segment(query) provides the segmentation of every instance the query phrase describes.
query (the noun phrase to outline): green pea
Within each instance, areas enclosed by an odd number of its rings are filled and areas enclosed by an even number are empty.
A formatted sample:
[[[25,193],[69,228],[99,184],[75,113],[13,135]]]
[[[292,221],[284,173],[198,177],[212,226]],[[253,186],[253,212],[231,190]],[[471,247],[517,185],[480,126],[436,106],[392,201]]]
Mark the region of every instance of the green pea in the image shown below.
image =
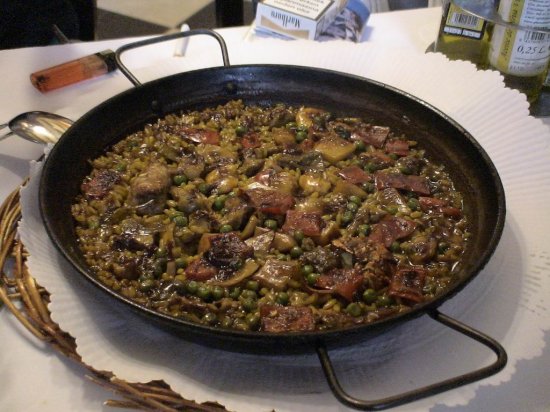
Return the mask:
[[[373,163],[372,162],[368,162],[364,167],[363,169],[367,172],[371,173],[377,170],[377,166]]]
[[[300,243],[304,240],[305,236],[303,232],[300,230],[296,230],[293,235],[293,236],[296,241]]]
[[[411,168],[407,166],[401,166],[399,169],[399,170],[402,174],[409,175],[413,174],[413,172]]]
[[[153,279],[145,279],[139,283],[139,290],[143,292],[147,292],[153,289],[155,285],[155,283]]]
[[[218,196],[214,201],[212,206],[214,210],[219,211],[223,209],[225,205],[226,197],[224,196]]]
[[[361,307],[358,303],[354,302],[353,302],[349,304],[348,304],[345,310],[348,314],[354,317],[357,317],[361,315],[362,311]]]
[[[215,314],[211,312],[206,312],[202,318],[202,321],[207,324],[212,325],[216,323],[217,322],[217,318]]]
[[[172,220],[178,227],[186,227],[188,224],[188,220],[186,216],[181,215],[177,215],[173,217]]]
[[[313,265],[307,264],[303,266],[302,267],[302,273],[305,277],[306,276],[310,274],[313,273],[314,269]]]
[[[200,299],[205,300],[205,301],[210,299],[212,294],[211,288],[207,285],[201,283],[198,287],[196,294]]]
[[[154,263],[153,270],[155,277],[158,277],[162,275],[165,269],[166,263],[166,259],[164,258],[160,258],[162,259],[159,259]]]
[[[375,190],[375,186],[373,183],[369,182],[366,182],[362,184],[363,191],[364,190],[368,193],[373,193]]]
[[[235,129],[236,134],[240,136],[244,135],[248,130],[248,129],[245,125],[239,124]]]
[[[288,122],[285,126],[286,128],[291,129],[295,129],[297,126],[296,122]]]
[[[249,290],[257,292],[258,291],[260,286],[258,281],[252,280],[250,280],[246,282],[246,289]]]
[[[250,313],[246,316],[245,320],[249,327],[251,328],[255,328],[259,325],[260,321],[260,317],[258,313]]]
[[[227,233],[233,231],[233,227],[229,224],[225,224],[221,226],[219,230],[221,234],[222,233]]]
[[[241,292],[241,297],[245,299],[251,299],[255,300],[257,299],[257,295],[256,291],[248,289],[246,289]]]
[[[370,225],[366,224],[361,224],[360,226],[359,224],[357,231],[358,229],[358,234],[362,234],[366,236],[369,234],[370,230]]]
[[[363,152],[366,150],[366,146],[365,142],[361,141],[362,140],[358,140],[354,142],[355,146],[355,149],[359,152]]]
[[[362,204],[362,201],[360,197],[355,195],[351,195],[349,198],[349,201],[359,206],[360,205]]]
[[[416,198],[410,198],[407,202],[407,206],[413,211],[419,210],[418,209],[420,205],[419,202]]]
[[[394,241],[390,246],[390,250],[394,253],[398,253],[402,251],[400,242],[396,241]]]
[[[266,219],[264,222],[264,226],[269,229],[272,230],[276,230],[278,226],[278,224],[276,220],[272,219]]]
[[[393,160],[397,160],[399,156],[395,153],[390,153],[388,156]]]
[[[307,132],[308,130],[308,126],[304,125],[299,125],[301,126],[297,126],[296,130],[298,131]]]
[[[350,224],[349,223],[353,220],[354,216],[352,212],[348,210],[347,210],[342,214],[341,221],[344,225]]]
[[[368,289],[366,289],[363,293],[362,298],[365,303],[370,304],[374,303],[377,299],[377,294],[375,290],[370,288]]]
[[[178,186],[181,186],[182,184],[186,184],[188,181],[187,177],[184,175],[177,175],[173,177],[173,183]]]
[[[229,293],[229,297],[236,300],[237,299],[238,299],[241,294],[241,290],[243,290],[239,287],[235,287],[231,289]]]
[[[156,257],[163,257],[167,256],[168,252],[168,250],[164,247],[160,247],[156,249],[155,254]]]
[[[358,204],[353,202],[348,202],[345,208],[353,213],[355,213],[358,209]]]
[[[198,185],[198,190],[203,194],[207,195],[209,191],[209,188],[207,184],[203,182]]]
[[[219,325],[223,328],[231,328],[233,324],[233,320],[232,318],[228,316],[224,316],[221,321]]]
[[[299,143],[305,140],[308,136],[307,132],[303,131],[297,131],[295,139],[297,140],[295,141]]]
[[[172,284],[174,288],[178,293],[179,294],[183,294],[187,291],[185,282],[175,278]]]
[[[393,215],[395,215],[398,211],[398,207],[395,205],[390,205],[386,207],[387,212]]]
[[[214,300],[218,300],[222,299],[225,295],[225,290],[223,287],[219,286],[214,286],[212,289],[212,297]]]
[[[281,305],[285,306],[288,304],[289,300],[289,296],[287,292],[279,292],[276,297],[276,302]]]
[[[100,226],[99,221],[100,220],[94,219],[89,219],[87,223],[88,223],[88,228],[91,229],[96,229]]]
[[[257,303],[254,299],[248,298],[247,298],[242,301],[242,306],[245,311],[250,312],[254,311],[257,307]]]
[[[184,257],[180,257],[175,260],[176,268],[180,269],[182,268],[186,268],[188,264],[187,259]]]
[[[290,252],[290,256],[295,259],[300,257],[301,256],[303,252],[302,248],[298,246],[295,246],[291,248]]]
[[[393,304],[394,302],[392,298],[386,295],[381,295],[383,296],[379,296],[376,301],[376,305],[380,307],[387,307]]]
[[[194,295],[195,294],[197,293],[199,287],[199,283],[196,281],[192,280],[187,283],[186,288],[189,293]]]
[[[306,280],[309,285],[315,285],[320,276],[320,274],[316,273],[311,273],[306,276]]]

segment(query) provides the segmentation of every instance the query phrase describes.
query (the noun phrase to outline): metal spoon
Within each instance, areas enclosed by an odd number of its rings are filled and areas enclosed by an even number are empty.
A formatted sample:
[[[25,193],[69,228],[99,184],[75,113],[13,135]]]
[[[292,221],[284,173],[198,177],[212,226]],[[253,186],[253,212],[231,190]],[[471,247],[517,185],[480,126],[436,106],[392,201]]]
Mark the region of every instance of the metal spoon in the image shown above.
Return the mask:
[[[57,114],[39,111],[33,111],[20,114],[5,124],[0,125],[0,130],[7,127],[11,130],[7,134],[0,136],[0,141],[13,134],[17,135],[25,139],[35,143],[53,143],[57,142],[63,133],[72,125],[73,121]]]

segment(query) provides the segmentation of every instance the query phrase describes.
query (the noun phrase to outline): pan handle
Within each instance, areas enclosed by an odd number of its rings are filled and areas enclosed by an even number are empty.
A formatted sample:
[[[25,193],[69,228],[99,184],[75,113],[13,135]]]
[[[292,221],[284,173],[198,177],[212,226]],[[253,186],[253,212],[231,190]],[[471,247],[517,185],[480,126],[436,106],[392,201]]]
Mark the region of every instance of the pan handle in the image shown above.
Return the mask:
[[[227,48],[226,44],[221,35],[212,30],[204,29],[189,30],[191,31],[180,32],[162,36],[147,39],[124,45],[118,48],[115,53],[115,58],[116,64],[120,70],[130,81],[135,86],[142,85],[139,81],[121,61],[121,54],[132,49],[157,43],[167,41],[198,35],[208,35],[214,38],[218,43],[220,47],[224,66],[230,66]]]
[[[504,368],[507,362],[507,354],[503,347],[496,341],[490,337],[434,309],[427,313],[430,317],[448,327],[482,344],[492,350],[497,356],[496,361],[489,365],[465,374],[396,395],[381,399],[369,401],[356,398],[351,396],[344,391],[337,378],[325,345],[320,342],[316,348],[324,373],[332,392],[339,401],[349,407],[360,410],[370,411],[383,410],[427,397],[477,381],[497,373]]]

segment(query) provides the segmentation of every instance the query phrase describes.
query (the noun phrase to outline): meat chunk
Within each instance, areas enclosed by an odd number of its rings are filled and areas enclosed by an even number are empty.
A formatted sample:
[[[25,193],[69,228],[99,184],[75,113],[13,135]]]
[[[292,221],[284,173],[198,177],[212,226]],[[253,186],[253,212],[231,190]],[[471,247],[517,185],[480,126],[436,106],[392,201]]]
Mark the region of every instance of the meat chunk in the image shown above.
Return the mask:
[[[180,174],[184,174],[187,178],[191,179],[195,179],[201,176],[205,169],[205,162],[202,157],[193,153],[181,157],[179,161],[177,170]]]
[[[315,329],[315,320],[312,311],[309,307],[303,307],[271,305],[263,305],[260,307],[261,327],[263,331],[270,332],[288,332],[309,331]]]
[[[283,215],[293,206],[295,201],[292,195],[276,190],[254,189],[245,190],[245,194],[246,194],[256,209],[264,213],[279,215]]]
[[[119,182],[121,178],[119,173],[115,171],[111,170],[101,170],[92,177],[92,178],[86,181],[81,185],[81,189],[87,199],[98,200],[103,199],[109,192],[113,186]]]
[[[167,198],[167,194],[171,184],[171,180],[169,172],[166,166],[158,163],[154,163],[143,173],[139,175],[131,182],[130,189],[130,203],[136,207],[136,213],[144,215],[157,214],[162,212]]]
[[[363,183],[370,182],[373,180],[372,176],[359,167],[357,166],[350,166],[340,170],[337,174],[345,180],[357,185],[359,185]]]
[[[300,230],[305,236],[317,236],[321,234],[324,224],[321,213],[317,212],[306,212],[294,210],[288,210],[286,214],[286,219],[284,224],[282,230],[288,233]]]
[[[390,127],[364,125],[365,126],[354,131],[351,136],[351,140],[357,140],[362,141],[375,147],[376,148],[382,148],[390,132]]]
[[[259,133],[255,132],[248,132],[243,136],[241,140],[241,144],[244,149],[257,148],[261,146],[260,136]]]
[[[370,152],[361,153],[360,157],[362,164],[369,167],[370,171],[379,170],[387,168],[391,166],[395,163],[393,159],[385,153],[381,151],[374,151]]]
[[[202,281],[206,281],[211,279],[217,276],[219,270],[205,259],[203,258],[194,260],[185,270],[185,273],[188,280]]]
[[[214,130],[183,126],[176,130],[178,134],[185,139],[189,140],[196,143],[202,143],[215,145],[219,145],[220,141],[220,137],[219,132]]]
[[[231,232],[229,233],[217,234],[209,237],[210,247],[205,253],[204,256],[209,263],[218,268],[231,268],[236,269],[243,263],[246,258],[253,256],[254,250],[244,242],[240,238],[236,233]]]
[[[405,175],[398,173],[393,173],[375,172],[375,178],[376,186],[379,190],[390,187],[398,189],[411,191],[421,195],[429,195],[430,191],[428,179],[422,176],[410,175]]]
[[[416,222],[403,218],[391,216],[386,216],[384,219],[375,225],[369,237],[370,241],[379,242],[383,244],[389,248],[394,241],[404,238],[413,233],[417,226]]]
[[[423,294],[422,292],[425,282],[426,273],[424,269],[419,267],[400,268],[394,275],[391,281],[388,292],[391,297],[398,297],[415,303],[423,302]]]
[[[460,218],[462,216],[462,211],[458,208],[449,206],[447,201],[441,199],[430,197],[422,197],[422,196],[418,198],[421,209],[425,212],[432,211],[443,214],[447,216]]]
[[[121,230],[120,234],[115,236],[113,240],[113,247],[120,250],[124,249],[132,251],[147,250],[154,248],[155,244],[155,238],[158,237],[158,231],[153,229],[148,228],[142,225],[132,218],[130,218],[121,222],[120,226]]]
[[[385,143],[385,150],[389,153],[398,154],[396,155],[403,156],[407,156],[409,153],[409,144],[407,141],[401,140],[392,140]]]
[[[363,284],[363,276],[354,269],[332,269],[332,270],[319,276],[314,286],[318,288],[329,290],[341,296],[348,301],[352,301],[354,296],[357,291]]]

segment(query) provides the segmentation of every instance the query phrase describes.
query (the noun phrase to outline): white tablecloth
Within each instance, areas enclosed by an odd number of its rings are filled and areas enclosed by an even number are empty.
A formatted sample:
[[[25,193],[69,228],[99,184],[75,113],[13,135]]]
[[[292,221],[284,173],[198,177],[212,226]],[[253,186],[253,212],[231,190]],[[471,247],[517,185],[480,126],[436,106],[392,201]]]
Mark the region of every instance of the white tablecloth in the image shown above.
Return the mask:
[[[515,309],[528,308],[536,317],[547,319],[548,303],[529,300],[530,296],[538,299],[537,289],[544,285],[548,260],[547,245],[541,244],[539,248],[526,250],[536,256],[534,267],[519,262],[514,267],[520,274],[529,271],[526,283],[517,283],[521,288],[534,289],[531,294],[506,294],[489,280],[490,291],[511,298],[510,319],[502,324],[490,325],[488,329],[510,340],[509,350],[515,355],[525,349],[515,347],[515,342],[525,342],[525,338],[514,340],[514,328],[530,334],[532,347],[530,356],[513,363],[488,386],[471,385],[436,399],[441,404],[430,402],[410,405],[406,410],[459,411],[497,410],[510,411],[522,410],[531,411],[546,410],[550,405],[550,397],[543,388],[545,366],[549,366],[548,334],[535,327],[530,328],[514,323],[514,317],[522,318],[525,314]],[[4,310],[1,314],[0,332],[3,339],[3,350],[0,359],[4,382],[0,389],[0,406],[2,410],[46,410],[98,410],[107,393],[82,379],[82,371],[29,336]],[[39,95],[28,83],[26,76],[33,71],[55,62],[67,60],[70,54],[77,56],[122,44],[126,41],[119,41],[1,52],[0,82],[2,90],[13,90],[10,94],[2,93],[0,110],[1,118],[7,119],[20,112],[35,109],[53,111],[76,119],[88,108],[93,107],[102,94],[97,88],[107,81],[99,79],[48,95]],[[428,9],[412,12],[397,12],[371,16],[371,30],[367,35],[369,42],[386,44],[393,49],[400,47],[423,51],[435,37],[439,22],[439,9]],[[28,174],[28,160],[38,157],[40,150],[37,146],[15,139],[0,142],[1,199]],[[540,181],[515,170],[525,168],[525,164],[506,163],[508,155],[498,142],[498,135],[483,142],[496,153],[497,165],[514,188],[512,204],[535,202],[537,197],[531,195]],[[128,63],[144,76],[160,70],[150,70],[148,66],[156,60],[164,62],[171,52],[170,46],[156,46],[148,51],[146,59],[130,56]],[[509,220],[507,242],[531,245],[521,239],[522,232],[518,226],[526,218],[520,213]],[[466,122],[476,122],[475,114],[468,111],[459,97],[455,102],[444,102],[442,109],[463,117]],[[232,45],[239,48],[246,32],[245,28],[222,31],[231,49]],[[127,87],[124,83],[109,78],[112,94]],[[190,56],[203,56],[190,45],[188,65],[191,69],[195,63]],[[497,273],[503,258],[497,252],[491,268]],[[515,188],[522,177],[534,183],[525,185],[525,190]],[[466,319],[474,320],[478,319],[459,306],[455,309],[466,315]],[[535,150],[547,153],[548,147],[537,142]],[[545,239],[535,228],[528,234],[538,239]],[[483,312],[502,308],[497,305],[482,306]],[[522,109],[521,100],[513,96],[514,108]],[[537,123],[528,123],[537,131],[548,132]],[[338,404],[333,400],[327,410],[338,408]],[[214,385],[216,394],[220,392],[221,385]],[[374,73],[383,80],[386,73]],[[481,356],[473,349],[472,357]],[[293,410],[293,403],[288,403],[288,410]],[[508,382],[502,382],[502,376],[507,376]],[[262,40],[252,40],[252,45]],[[172,70],[167,63],[165,70]],[[511,246],[507,243],[500,248]]]

